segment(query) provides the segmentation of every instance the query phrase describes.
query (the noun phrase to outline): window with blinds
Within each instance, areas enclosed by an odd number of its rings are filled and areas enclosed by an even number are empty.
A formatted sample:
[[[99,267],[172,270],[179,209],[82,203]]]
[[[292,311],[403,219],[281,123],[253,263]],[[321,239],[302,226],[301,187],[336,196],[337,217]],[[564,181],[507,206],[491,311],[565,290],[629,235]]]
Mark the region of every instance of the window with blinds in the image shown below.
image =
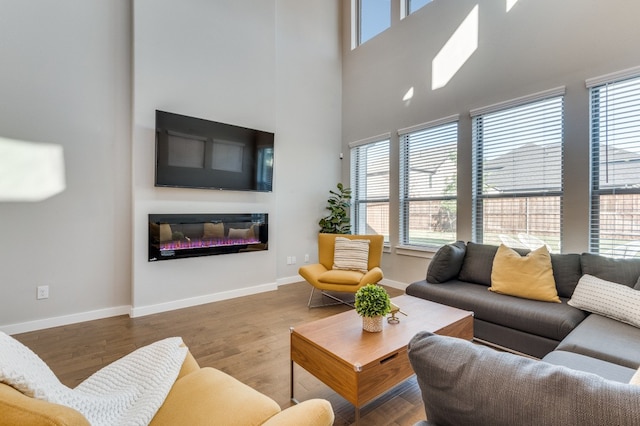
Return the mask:
[[[351,177],[352,199],[352,232],[359,235],[370,234],[376,234],[383,235],[385,243],[389,243],[389,150],[390,140],[386,139],[359,145],[351,147]]]
[[[400,186],[400,236],[401,244],[419,246],[439,246],[456,240],[457,200],[457,158],[458,124],[457,120],[453,122],[430,125],[403,133],[399,132],[401,143]]]
[[[490,244],[504,244],[511,247],[535,249],[545,244],[552,252],[561,252],[561,219],[563,183],[562,179],[563,159],[563,119],[564,87],[503,104],[472,111],[473,175],[473,233],[475,241]]]
[[[618,257],[637,257],[640,252],[640,76],[603,83],[587,83],[590,91],[591,177],[590,251],[604,255]]]

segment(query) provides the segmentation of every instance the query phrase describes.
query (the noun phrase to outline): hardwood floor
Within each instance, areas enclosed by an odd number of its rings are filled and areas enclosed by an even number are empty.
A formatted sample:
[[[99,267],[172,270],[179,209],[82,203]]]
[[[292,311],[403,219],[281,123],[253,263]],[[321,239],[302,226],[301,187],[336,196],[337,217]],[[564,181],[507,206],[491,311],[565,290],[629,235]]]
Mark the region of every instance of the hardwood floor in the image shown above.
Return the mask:
[[[100,368],[140,347],[166,337],[181,336],[201,366],[210,366],[223,371],[272,398],[284,409],[292,404],[289,399],[289,327],[338,313],[350,308],[340,305],[311,309],[306,308],[311,287],[304,282],[282,286],[275,291],[132,319],[127,315],[15,335],[14,337],[29,347],[47,363],[65,385],[74,387]],[[419,388],[414,377],[361,409],[361,424],[369,426],[401,426],[412,425],[425,417]],[[350,425],[355,419],[353,406],[303,369],[295,365],[295,394],[297,399],[324,398],[330,401],[336,414],[335,426]],[[387,288],[391,297],[404,293],[400,290]]]

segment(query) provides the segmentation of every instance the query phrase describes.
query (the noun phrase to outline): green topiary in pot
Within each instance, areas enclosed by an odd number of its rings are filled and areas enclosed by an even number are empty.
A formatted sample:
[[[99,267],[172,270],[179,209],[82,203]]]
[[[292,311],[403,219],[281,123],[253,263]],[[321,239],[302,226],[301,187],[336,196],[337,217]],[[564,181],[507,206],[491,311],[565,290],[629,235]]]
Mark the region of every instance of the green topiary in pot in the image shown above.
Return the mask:
[[[358,314],[364,317],[370,317],[383,316],[389,313],[391,309],[391,305],[389,295],[383,287],[375,284],[367,284],[358,290],[355,295],[355,309]]]

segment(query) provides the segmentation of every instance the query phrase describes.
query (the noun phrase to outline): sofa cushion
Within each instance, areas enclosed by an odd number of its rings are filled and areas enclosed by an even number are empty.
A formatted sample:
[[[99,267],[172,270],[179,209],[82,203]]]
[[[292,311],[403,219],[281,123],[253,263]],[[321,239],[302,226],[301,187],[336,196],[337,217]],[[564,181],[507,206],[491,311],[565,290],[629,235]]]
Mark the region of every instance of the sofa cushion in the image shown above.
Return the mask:
[[[561,350],[554,350],[542,358],[542,361],[557,365],[562,365],[577,370],[595,374],[607,379],[623,383],[628,383],[636,370],[616,364],[580,354]]]
[[[445,285],[431,284],[425,281],[416,282],[407,287],[406,293],[424,299],[474,312],[474,317],[481,320],[559,341],[568,335],[586,316],[584,312],[566,304],[566,299],[561,303],[547,303],[489,292],[486,287],[457,280],[452,280]]]
[[[559,344],[557,349],[581,354],[635,369],[640,366],[640,329],[606,317],[595,314],[591,314],[579,325]]]
[[[609,281],[622,284],[631,287],[635,286],[640,276],[640,259],[614,259],[590,253],[583,253],[581,256],[581,265],[583,274],[587,274]]]
[[[499,246],[467,242],[465,257],[458,277],[459,280],[489,286],[491,285],[491,277],[493,261]],[[521,255],[526,255],[531,250],[525,249],[514,248],[514,250]]]
[[[454,243],[442,246],[435,254],[431,260],[428,267],[426,279],[432,283],[443,283],[457,277],[463,263],[466,251],[466,245],[462,240]]]
[[[589,275],[584,275],[580,280],[571,299],[568,303],[572,306],[590,312],[602,315],[640,328],[640,291],[634,289],[621,284],[611,282]]]
[[[640,413],[640,387],[607,380],[599,376],[495,350],[459,339],[421,332],[410,341],[408,355],[422,393],[425,411],[430,422],[443,425],[489,425],[493,426],[510,425],[602,425],[606,424],[627,425],[637,424]]]
[[[523,256],[504,245],[500,245],[494,258],[492,269],[490,291],[503,294],[529,299],[550,302],[560,303],[555,284],[549,252],[545,245]]]
[[[465,255],[458,278],[459,280],[489,286],[491,285],[491,276],[493,260],[498,248],[497,246],[473,243],[468,241]]]
[[[551,260],[554,278],[558,295],[565,298],[570,298],[578,282],[582,275],[581,262],[581,256],[575,253],[569,254],[561,254],[551,253]]]

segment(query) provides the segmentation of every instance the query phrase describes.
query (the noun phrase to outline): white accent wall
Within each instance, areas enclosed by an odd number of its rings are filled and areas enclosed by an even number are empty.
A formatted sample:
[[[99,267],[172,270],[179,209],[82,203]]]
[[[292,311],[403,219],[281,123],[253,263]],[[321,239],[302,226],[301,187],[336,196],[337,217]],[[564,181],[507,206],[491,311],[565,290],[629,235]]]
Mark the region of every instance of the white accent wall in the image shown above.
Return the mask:
[[[343,38],[343,149],[347,152],[348,143],[384,133],[391,132],[391,253],[385,255],[382,264],[386,278],[403,283],[424,279],[430,253],[413,252],[406,255],[397,250],[399,201],[398,178],[399,145],[397,130],[456,114],[460,115],[458,163],[458,239],[471,240],[471,129],[470,110],[566,85],[565,109],[564,216],[563,252],[588,251],[589,173],[588,91],[585,87],[585,79],[640,65],[640,27],[635,16],[640,16],[640,2],[629,0],[596,1],[592,0],[518,0],[508,13],[505,0],[434,0],[403,20],[395,12],[389,29],[352,50],[350,37]],[[477,48],[443,88],[432,89],[432,61],[476,6],[478,10]],[[343,32],[350,35],[351,1],[343,1]],[[415,96],[406,102],[402,99],[412,86]],[[391,0],[393,10],[400,11],[400,0]],[[348,177],[348,162],[342,172]]]
[[[140,315],[273,289],[279,284],[298,281],[297,270],[307,253],[315,259],[317,226],[330,188],[340,179],[341,115],[341,14],[338,0],[235,0],[166,0],[26,1],[0,0],[0,56],[3,62],[0,77],[0,136],[63,145],[66,164],[67,190],[41,203],[0,203],[0,329],[12,333],[120,314]],[[270,193],[154,188],[154,114],[156,109],[275,132],[274,192]],[[269,213],[269,251],[152,262],[147,261],[147,213],[195,213],[260,212]],[[36,301],[37,285],[50,285],[50,298]],[[296,265],[286,265],[288,255],[297,257]]]

